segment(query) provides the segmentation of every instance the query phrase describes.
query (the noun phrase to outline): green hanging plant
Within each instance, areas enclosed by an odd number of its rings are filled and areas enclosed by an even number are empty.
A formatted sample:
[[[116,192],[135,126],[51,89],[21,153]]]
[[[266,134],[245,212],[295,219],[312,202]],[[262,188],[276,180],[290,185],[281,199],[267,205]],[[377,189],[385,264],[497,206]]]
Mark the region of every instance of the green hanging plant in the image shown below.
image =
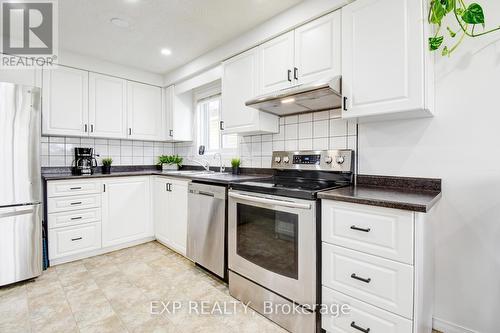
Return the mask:
[[[464,0],[431,0],[428,18],[429,23],[436,25],[435,34],[429,38],[429,47],[430,51],[437,51],[443,46],[440,53],[444,56],[450,56],[463,41],[467,37],[478,37],[500,30],[500,26],[489,30],[484,31],[485,25],[485,17],[483,9],[480,5],[476,3],[466,4]],[[445,34],[441,34],[443,19],[449,14],[453,15],[458,23],[461,34],[456,41],[457,33],[449,27],[446,27],[446,31],[453,44],[450,48],[445,42]],[[480,33],[476,32],[476,25],[481,25],[483,29]]]

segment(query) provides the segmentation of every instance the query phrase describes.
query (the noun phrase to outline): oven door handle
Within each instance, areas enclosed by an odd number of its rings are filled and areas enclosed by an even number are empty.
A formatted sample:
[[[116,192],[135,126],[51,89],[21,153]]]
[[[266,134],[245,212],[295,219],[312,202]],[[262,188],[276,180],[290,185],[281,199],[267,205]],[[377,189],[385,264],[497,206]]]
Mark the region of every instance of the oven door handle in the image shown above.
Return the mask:
[[[311,205],[309,204],[298,203],[290,201],[272,199],[255,196],[246,195],[232,192],[231,191],[228,195],[233,198],[245,200],[258,203],[268,204],[287,207],[302,209],[311,209]]]

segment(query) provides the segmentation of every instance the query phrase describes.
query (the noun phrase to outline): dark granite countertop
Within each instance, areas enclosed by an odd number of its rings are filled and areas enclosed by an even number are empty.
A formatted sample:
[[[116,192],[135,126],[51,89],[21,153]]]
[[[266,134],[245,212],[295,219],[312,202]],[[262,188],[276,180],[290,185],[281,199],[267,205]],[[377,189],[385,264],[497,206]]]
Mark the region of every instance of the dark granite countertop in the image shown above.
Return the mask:
[[[108,174],[104,174],[97,172],[92,175],[85,175],[79,176],[73,175],[69,172],[47,173],[42,173],[42,177],[45,181],[58,180],[81,179],[116,177],[141,176],[157,175],[172,178],[176,178],[201,182],[213,183],[226,185],[231,183],[252,180],[267,178],[273,175],[261,174],[248,174],[234,175],[230,173],[225,173],[215,172],[204,174],[189,173],[196,171],[191,171],[186,173],[164,172],[157,170],[132,170],[130,171],[119,171]]]
[[[441,180],[437,179],[414,178],[358,175],[358,180],[357,185],[348,187],[340,188],[319,193],[318,198],[376,206],[398,209],[420,212],[428,212],[432,207],[441,197]]]

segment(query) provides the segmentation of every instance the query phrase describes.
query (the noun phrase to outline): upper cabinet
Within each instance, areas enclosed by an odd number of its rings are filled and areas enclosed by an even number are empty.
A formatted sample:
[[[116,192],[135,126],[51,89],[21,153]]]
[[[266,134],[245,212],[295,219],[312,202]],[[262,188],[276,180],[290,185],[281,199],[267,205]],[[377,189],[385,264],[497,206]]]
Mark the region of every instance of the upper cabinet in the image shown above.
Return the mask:
[[[42,85],[43,95],[43,104],[42,131],[44,135],[87,136],[89,131],[88,120],[88,72],[67,67],[60,66],[56,69],[48,70],[43,70],[43,81]]]
[[[259,46],[259,57],[260,63],[258,74],[259,72],[260,85],[259,94],[263,94],[287,88],[293,85],[294,81],[293,77],[294,57],[294,32],[291,31],[273,39]]]
[[[128,106],[127,110],[128,128],[128,134],[130,139],[145,140],[153,140],[162,141],[166,139],[164,121],[164,113],[162,105],[162,93],[161,88],[145,84],[129,81],[127,84]]]
[[[329,79],[341,74],[341,16],[340,11],[337,11],[313,21],[300,27],[295,30],[295,49],[294,78],[299,84],[311,82],[322,79]]]
[[[98,137],[117,138],[123,138],[127,136],[127,81],[123,79],[108,76],[95,73],[89,73],[89,130],[90,136]]]
[[[260,79],[259,94],[264,94],[291,87],[295,85],[307,83],[322,79],[329,79],[341,73],[341,24],[340,11],[336,11],[308,23],[294,30],[279,36],[259,46],[259,69]]]
[[[423,1],[414,0],[358,0],[342,8],[342,88],[344,97],[343,118],[382,116],[391,117],[395,115],[402,116],[427,115],[432,108],[433,94],[432,58],[426,48],[425,17]],[[380,20],[380,17],[390,17],[390,20]]]
[[[162,104],[162,88],[155,86],[134,82],[111,76],[76,69],[60,65],[54,69],[43,69],[43,76],[42,135],[93,137],[120,139],[133,139],[163,141],[167,139],[167,135],[165,123],[165,109]]]
[[[221,119],[223,122],[224,133],[243,133],[247,134],[270,133],[277,133],[279,129],[279,121],[277,116],[264,113],[252,108],[245,106],[245,102],[251,99],[257,95],[259,90],[259,73],[258,68],[259,52],[259,48],[254,48],[224,62],[223,69],[222,92],[222,100]]]
[[[172,141],[192,141],[193,137],[193,102],[191,93],[185,93],[179,96],[175,94],[175,86],[172,85],[164,89],[163,96],[166,120],[166,132],[167,140]]]

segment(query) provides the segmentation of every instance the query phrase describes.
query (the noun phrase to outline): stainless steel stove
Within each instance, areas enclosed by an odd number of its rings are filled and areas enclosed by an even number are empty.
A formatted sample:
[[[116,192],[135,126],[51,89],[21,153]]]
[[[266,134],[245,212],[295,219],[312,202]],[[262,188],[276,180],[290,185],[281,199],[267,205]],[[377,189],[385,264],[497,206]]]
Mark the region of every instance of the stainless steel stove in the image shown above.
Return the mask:
[[[317,198],[317,192],[350,185],[353,177],[353,150],[318,151],[274,152],[272,166],[276,170],[274,178],[233,184],[229,190],[228,221],[229,288],[231,295],[244,302],[250,302],[250,306],[291,332],[314,332],[318,329],[316,307],[318,299],[319,259],[316,241],[319,237],[320,228],[320,202]],[[288,308],[299,310],[287,312]]]

